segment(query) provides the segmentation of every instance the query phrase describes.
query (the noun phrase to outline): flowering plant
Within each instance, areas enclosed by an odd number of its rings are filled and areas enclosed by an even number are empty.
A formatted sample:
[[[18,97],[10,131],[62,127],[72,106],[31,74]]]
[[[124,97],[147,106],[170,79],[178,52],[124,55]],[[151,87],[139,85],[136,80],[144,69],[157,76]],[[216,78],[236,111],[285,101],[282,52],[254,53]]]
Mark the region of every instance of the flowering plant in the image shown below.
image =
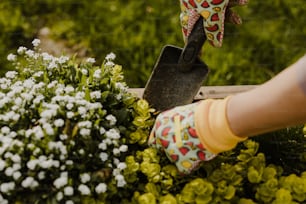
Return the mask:
[[[0,203],[64,203],[68,204],[88,201],[92,199],[103,202],[127,184],[122,172],[127,167],[125,159],[132,151],[127,144],[144,144],[153,121],[150,114],[151,110],[146,102],[138,99],[128,92],[122,76],[121,67],[113,62],[116,56],[112,53],[106,56],[105,62],[100,66],[95,66],[94,58],[89,58],[84,62],[78,64],[67,56],[55,57],[40,51],[39,46],[40,40],[36,39],[32,42],[34,49],[19,47],[16,54],[9,54],[7,58],[15,66],[17,70],[7,72],[4,78],[0,79],[0,198]]]
[[[204,163],[198,170],[187,176],[181,176],[174,165],[170,163],[163,153],[147,146],[147,138],[154,121],[154,112],[146,101],[135,97],[129,92],[123,78],[121,67],[114,63],[115,54],[107,55],[102,66],[96,66],[93,57],[77,63],[75,58],[65,56],[55,57],[40,50],[38,40],[33,40],[34,50],[23,47],[18,48],[17,53],[8,55],[7,59],[14,64],[15,70],[7,72],[4,78],[0,78],[0,204],[10,203],[19,204],[28,203],[45,204],[62,203],[66,204],[81,203],[97,203],[144,204],[225,203],[251,204],[256,203],[302,203],[306,201],[306,158],[305,149],[299,149],[300,157],[296,159],[300,165],[299,174],[285,172],[283,168],[267,162],[265,155],[259,151],[259,144],[248,139],[234,150],[221,154],[211,161]],[[306,127],[303,132],[294,130],[297,139],[289,135],[293,145],[305,140]],[[294,145],[289,148],[297,150]]]

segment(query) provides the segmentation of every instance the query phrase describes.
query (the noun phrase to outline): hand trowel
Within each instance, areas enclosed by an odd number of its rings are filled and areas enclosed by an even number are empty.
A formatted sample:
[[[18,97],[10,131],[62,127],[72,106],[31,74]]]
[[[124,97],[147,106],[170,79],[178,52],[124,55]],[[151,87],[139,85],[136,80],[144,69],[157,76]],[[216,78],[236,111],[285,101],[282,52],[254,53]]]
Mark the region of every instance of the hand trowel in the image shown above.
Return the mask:
[[[151,106],[158,111],[164,111],[173,107],[188,104],[193,102],[195,96],[202,85],[208,73],[208,66],[198,57],[206,38],[203,27],[203,19],[201,16],[200,19],[196,22],[184,48],[180,48],[175,46],[169,45],[164,46],[160,55],[155,65],[151,75],[144,89],[143,98],[148,101]]]

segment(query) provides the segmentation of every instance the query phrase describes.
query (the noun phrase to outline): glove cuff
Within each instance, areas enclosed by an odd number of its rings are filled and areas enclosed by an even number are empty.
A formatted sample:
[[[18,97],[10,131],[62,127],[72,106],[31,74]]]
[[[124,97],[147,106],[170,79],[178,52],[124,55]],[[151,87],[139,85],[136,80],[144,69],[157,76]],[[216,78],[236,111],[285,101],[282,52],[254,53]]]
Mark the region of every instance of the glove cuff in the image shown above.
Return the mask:
[[[233,149],[237,144],[239,142],[243,141],[247,139],[247,137],[240,137],[235,135],[231,129],[228,121],[227,114],[227,104],[230,98],[228,97],[224,99],[216,99],[218,100],[211,99],[205,100],[200,103],[195,111],[195,128],[198,134],[200,140],[204,147],[209,151],[215,154]]]

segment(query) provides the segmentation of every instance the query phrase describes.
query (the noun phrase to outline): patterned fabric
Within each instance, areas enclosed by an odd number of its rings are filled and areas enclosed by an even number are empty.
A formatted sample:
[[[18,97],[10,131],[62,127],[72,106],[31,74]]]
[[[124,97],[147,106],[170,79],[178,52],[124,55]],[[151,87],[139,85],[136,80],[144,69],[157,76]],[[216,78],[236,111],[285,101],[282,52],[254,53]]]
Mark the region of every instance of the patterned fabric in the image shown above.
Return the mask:
[[[201,144],[195,129],[194,116],[194,110],[198,103],[194,103],[189,105],[177,107],[161,113],[157,118],[155,124],[153,128],[148,142],[150,146],[163,150],[167,156],[171,161],[175,163],[179,171],[184,174],[190,174],[194,169],[198,168],[201,162],[206,161],[213,159],[216,155],[211,153],[205,149],[205,147]]]
[[[181,13],[180,17],[182,28],[182,30],[185,42],[187,41],[187,38],[192,30],[195,23],[201,15],[204,20],[204,30],[206,34],[208,40],[213,46],[217,47],[221,47],[223,39],[224,31],[224,23],[226,19],[230,22],[236,24],[240,24],[241,20],[239,16],[226,7],[230,7],[238,5],[245,5],[247,2],[247,0],[180,0],[181,6]]]

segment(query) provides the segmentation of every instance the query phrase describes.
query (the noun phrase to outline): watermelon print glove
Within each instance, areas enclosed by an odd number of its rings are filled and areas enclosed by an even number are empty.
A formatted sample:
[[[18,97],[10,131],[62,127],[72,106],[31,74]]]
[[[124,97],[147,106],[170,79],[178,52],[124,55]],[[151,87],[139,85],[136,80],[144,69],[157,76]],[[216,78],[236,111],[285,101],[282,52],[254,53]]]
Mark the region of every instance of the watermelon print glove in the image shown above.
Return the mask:
[[[247,137],[235,135],[230,126],[227,116],[227,104],[231,97],[230,96],[223,99],[208,99],[184,106],[179,106],[159,114],[155,122],[148,141],[149,145],[158,149],[164,152],[170,161],[176,164],[178,171],[185,175],[190,173],[194,170],[197,169],[202,162],[210,160],[220,153],[226,151],[233,149],[238,143],[247,139]]]
[[[183,174],[189,174],[194,170],[198,168],[203,161],[207,161],[213,159],[216,155],[208,151],[201,143],[196,132],[195,128],[194,115],[195,109],[198,103],[191,104],[177,107],[164,112],[160,113],[157,118],[148,141],[149,145],[165,152],[166,155],[171,162],[175,163],[177,167],[179,172]]]
[[[180,21],[181,23],[184,40],[186,43],[188,37],[192,30],[196,22],[201,15],[203,17],[204,31],[208,40],[212,46],[221,48],[224,34],[224,23],[229,22],[235,24],[240,24],[242,23],[241,19],[238,14],[237,14],[230,9],[231,7],[241,5],[246,5],[249,0],[180,0],[181,8]]]

